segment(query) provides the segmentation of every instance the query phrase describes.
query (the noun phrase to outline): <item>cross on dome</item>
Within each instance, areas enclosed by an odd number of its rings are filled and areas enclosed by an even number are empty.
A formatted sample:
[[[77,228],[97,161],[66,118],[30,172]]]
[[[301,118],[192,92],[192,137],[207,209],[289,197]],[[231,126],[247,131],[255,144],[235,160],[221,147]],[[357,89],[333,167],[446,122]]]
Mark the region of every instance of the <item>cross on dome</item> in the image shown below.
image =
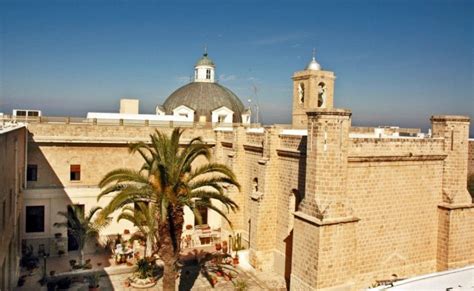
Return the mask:
[[[311,62],[307,65],[306,70],[321,70],[321,68],[320,64],[316,61],[315,56],[316,52],[315,48],[313,48],[312,53],[312,58]]]

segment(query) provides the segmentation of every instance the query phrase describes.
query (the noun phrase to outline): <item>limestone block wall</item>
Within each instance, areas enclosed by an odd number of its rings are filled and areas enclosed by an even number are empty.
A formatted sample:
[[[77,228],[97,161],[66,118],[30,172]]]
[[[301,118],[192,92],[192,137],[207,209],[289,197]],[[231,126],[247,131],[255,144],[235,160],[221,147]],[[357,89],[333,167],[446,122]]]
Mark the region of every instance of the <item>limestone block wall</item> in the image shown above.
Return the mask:
[[[448,221],[448,223],[443,223],[444,231],[448,236],[449,242],[439,255],[443,257],[439,259],[439,269],[442,270],[462,267],[467,265],[474,264],[474,207],[461,207],[454,210],[452,209],[446,209],[440,208],[440,215],[444,215],[442,221]],[[444,236],[440,235],[440,237],[445,238]]]
[[[373,157],[378,156],[383,158],[392,156],[395,157],[409,157],[413,159],[416,157],[437,155],[440,156],[445,155],[443,147],[444,147],[444,140],[440,138],[351,138],[349,145],[349,161],[352,158]]]
[[[388,278],[393,274],[403,277],[432,272],[436,270],[438,218],[437,205],[441,201],[442,165],[442,160],[436,161],[412,161],[348,162],[348,194],[354,215],[359,219],[356,235],[357,242],[356,261],[355,265],[357,282],[360,288],[367,287],[376,280]]]
[[[469,141],[468,156],[468,189],[472,197],[474,197],[474,139],[470,139]]]
[[[28,182],[28,188],[55,187],[59,187],[96,186],[105,174],[114,169],[119,168],[126,168],[139,169],[143,162],[142,158],[137,154],[133,155],[129,153],[127,145],[121,144],[74,144],[40,143],[30,142],[28,149],[28,163],[37,165],[38,169],[38,180]],[[70,181],[70,165],[80,165],[81,174],[80,181]]]
[[[275,257],[274,270],[288,281],[290,280],[294,239],[294,231],[295,219],[293,214],[296,210],[304,195],[305,189],[306,159],[306,136],[279,135],[280,142],[278,150],[278,162],[280,165],[278,173],[277,209],[275,251]]]
[[[16,285],[20,273],[19,264],[19,260],[21,256],[21,248],[20,227],[19,218],[21,215],[23,204],[23,194],[25,183],[25,162],[26,140],[26,129],[22,126],[18,126],[7,129],[3,129],[0,133],[0,290],[13,290]]]
[[[158,130],[165,133],[170,133],[174,129],[167,127],[163,127],[143,126],[139,125],[135,126],[129,125],[125,126],[115,125],[71,124],[32,123],[27,126],[32,139],[36,141],[60,141],[67,140],[77,142],[84,140],[92,140],[95,142],[121,142],[126,143],[143,140],[148,141],[151,134]],[[214,133],[212,129],[192,128],[186,128],[183,136],[183,140],[198,136],[202,136],[209,140],[214,140]]]

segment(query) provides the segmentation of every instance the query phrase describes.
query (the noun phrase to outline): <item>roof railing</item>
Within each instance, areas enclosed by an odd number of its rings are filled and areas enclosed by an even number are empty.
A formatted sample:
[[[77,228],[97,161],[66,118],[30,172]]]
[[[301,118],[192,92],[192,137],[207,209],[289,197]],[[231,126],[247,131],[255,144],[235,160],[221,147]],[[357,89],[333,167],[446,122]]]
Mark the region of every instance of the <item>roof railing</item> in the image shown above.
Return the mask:
[[[222,128],[232,128],[241,126],[246,127],[259,127],[262,125],[254,123],[253,124],[233,123],[211,122],[175,121],[142,120],[126,119],[105,119],[74,117],[50,116],[40,116],[36,117],[26,116],[0,115],[0,120],[2,124],[9,122],[20,122],[28,124],[50,124],[73,125],[107,126],[133,126],[140,127],[144,126],[148,127],[167,128],[181,127],[186,128],[199,128],[203,129]]]

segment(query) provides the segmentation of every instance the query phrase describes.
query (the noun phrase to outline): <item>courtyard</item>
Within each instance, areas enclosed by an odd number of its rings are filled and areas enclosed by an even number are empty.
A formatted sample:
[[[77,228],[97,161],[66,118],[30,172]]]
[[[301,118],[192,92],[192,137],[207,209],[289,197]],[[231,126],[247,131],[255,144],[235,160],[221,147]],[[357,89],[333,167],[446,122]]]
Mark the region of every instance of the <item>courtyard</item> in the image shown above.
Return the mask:
[[[70,284],[66,290],[89,290],[87,276],[94,272],[100,274],[99,285],[101,290],[163,290],[160,278],[151,288],[135,288],[126,283],[136,270],[136,258],[131,259],[128,263],[117,264],[115,257],[108,253],[99,253],[84,256],[86,260],[93,268],[85,270],[71,270],[70,261],[78,258],[77,252],[70,252],[66,256],[46,258],[46,271],[49,277],[58,280],[62,278],[70,278]],[[212,272],[211,277],[216,279],[213,287],[217,290],[286,290],[284,281],[274,273],[257,273],[247,262],[244,254],[238,266],[229,265],[224,268],[227,273],[232,273],[232,280],[224,276],[219,276]],[[184,250],[182,258],[188,262],[183,266],[176,284],[179,290],[207,290],[212,289],[211,283],[201,272],[201,266],[195,263],[200,255],[210,253],[212,247],[202,247]],[[40,281],[43,276],[43,259],[41,259],[38,268],[31,271],[23,270],[21,274],[25,280],[23,286],[14,288],[15,291],[30,290],[48,290],[47,284],[41,285]],[[54,272],[52,277],[50,271]]]

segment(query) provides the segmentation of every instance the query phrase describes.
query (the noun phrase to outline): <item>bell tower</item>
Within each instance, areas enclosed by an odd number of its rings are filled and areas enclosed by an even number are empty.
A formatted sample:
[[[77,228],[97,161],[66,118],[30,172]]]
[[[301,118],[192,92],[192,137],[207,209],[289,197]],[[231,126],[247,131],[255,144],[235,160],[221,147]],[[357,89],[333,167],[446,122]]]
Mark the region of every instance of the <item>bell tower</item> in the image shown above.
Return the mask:
[[[310,109],[329,109],[333,108],[334,83],[335,77],[334,72],[323,70],[315,58],[315,50],[313,50],[313,56],[311,61],[304,70],[295,72],[292,78],[293,80],[293,97],[292,120],[292,128],[307,128],[307,118],[306,111]]]

